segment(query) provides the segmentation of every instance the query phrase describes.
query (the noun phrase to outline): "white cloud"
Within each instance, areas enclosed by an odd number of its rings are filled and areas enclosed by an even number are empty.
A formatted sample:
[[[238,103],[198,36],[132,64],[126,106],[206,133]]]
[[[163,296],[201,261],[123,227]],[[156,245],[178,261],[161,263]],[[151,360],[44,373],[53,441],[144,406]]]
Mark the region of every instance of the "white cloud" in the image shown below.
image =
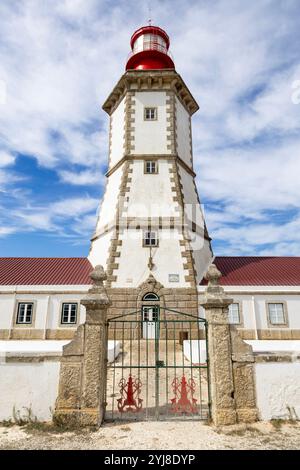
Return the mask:
[[[245,223],[238,228],[222,226],[215,230],[215,234],[216,238],[221,239],[228,244],[230,254],[237,250],[242,253],[253,253],[254,249],[261,255],[281,255],[285,254],[292,255],[299,254],[300,234],[300,212],[292,221],[276,224],[271,222],[259,223],[255,224],[251,223]],[[266,248],[267,244],[270,247]]]
[[[72,217],[79,216],[87,213],[93,210],[95,211],[99,203],[98,199],[94,199],[89,197],[85,197],[83,198],[73,198],[67,199],[54,203],[50,205],[50,212],[53,216],[57,216]]]
[[[17,232],[17,228],[9,227],[1,227],[0,225],[0,238],[3,237],[10,235],[16,232]]]
[[[61,180],[67,183],[74,185],[95,185],[99,186],[104,184],[104,176],[99,172],[93,172],[89,170],[80,172],[73,172],[65,170],[59,173]]]
[[[280,145],[276,148],[266,145],[254,149],[226,150],[215,151],[211,154],[206,152],[202,154],[200,162],[196,165],[198,172],[198,185],[201,194],[212,201],[218,201],[239,207],[246,211],[244,216],[247,216],[247,210],[260,212],[266,209],[276,210],[280,209],[299,208],[300,194],[300,186],[297,182],[300,171],[300,139],[285,144],[284,146]]]
[[[56,233],[61,236],[78,237],[78,227],[86,221],[88,216],[93,217],[95,222],[98,199],[94,199],[89,197],[83,197],[81,198],[71,198],[54,202],[43,206],[39,205],[35,205],[24,201],[23,206],[19,209],[11,211],[8,216],[11,223],[19,227],[19,232],[36,231],[42,231]],[[90,236],[87,232],[90,228],[90,223],[86,229],[83,224],[82,229],[86,236]]]
[[[10,166],[8,165],[13,165],[15,162],[15,157],[11,154],[4,151],[0,151],[0,168],[3,167]]]

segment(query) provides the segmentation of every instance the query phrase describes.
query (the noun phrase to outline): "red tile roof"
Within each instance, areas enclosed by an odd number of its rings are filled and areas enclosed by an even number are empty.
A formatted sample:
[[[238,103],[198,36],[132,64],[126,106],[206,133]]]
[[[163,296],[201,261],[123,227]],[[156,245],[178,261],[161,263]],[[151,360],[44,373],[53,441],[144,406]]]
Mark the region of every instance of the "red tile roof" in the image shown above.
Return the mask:
[[[90,274],[93,268],[87,258],[0,258],[0,285],[91,285]]]
[[[224,257],[220,256],[215,258],[214,262],[219,270],[223,273],[219,284],[226,285],[264,286],[300,286],[300,257],[258,257],[232,256]],[[204,279],[201,284],[207,283]]]
[[[87,258],[0,258],[0,285],[91,285],[90,275],[93,268]],[[251,257],[237,256],[235,257],[216,257],[214,262],[222,273],[222,277],[220,281],[221,285],[270,286],[300,286],[300,257]],[[205,280],[200,284],[206,284]]]

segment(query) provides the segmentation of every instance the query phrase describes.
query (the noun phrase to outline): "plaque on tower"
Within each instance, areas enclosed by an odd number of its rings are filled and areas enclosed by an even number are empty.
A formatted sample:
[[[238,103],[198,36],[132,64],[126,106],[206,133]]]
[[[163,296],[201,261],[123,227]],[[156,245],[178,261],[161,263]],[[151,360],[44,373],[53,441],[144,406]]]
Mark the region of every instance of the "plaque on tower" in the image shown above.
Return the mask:
[[[179,274],[169,274],[169,282],[179,282]]]

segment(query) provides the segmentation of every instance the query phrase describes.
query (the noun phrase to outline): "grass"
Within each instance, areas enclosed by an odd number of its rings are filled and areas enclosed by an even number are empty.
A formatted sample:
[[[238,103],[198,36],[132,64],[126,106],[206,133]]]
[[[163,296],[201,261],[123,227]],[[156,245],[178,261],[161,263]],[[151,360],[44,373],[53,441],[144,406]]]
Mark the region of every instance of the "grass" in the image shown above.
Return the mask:
[[[265,434],[265,433],[253,426],[249,424],[250,425],[238,425],[234,425],[227,430],[226,427],[219,428],[215,429],[218,434],[223,434],[229,436],[237,436],[242,437],[246,435],[246,433],[250,433],[252,437],[261,436]]]
[[[43,422],[37,421],[35,422],[31,422],[26,424],[24,428],[25,431],[31,434],[33,433],[40,434],[48,433],[51,434],[62,433],[60,434],[67,433],[84,434],[96,431],[96,429],[92,428],[82,428],[78,426],[71,426],[65,427],[61,425],[57,425],[51,422]]]
[[[275,430],[281,430],[282,426],[285,425],[298,426],[296,425],[300,422],[298,420],[292,419],[271,419],[270,422]]]
[[[22,412],[14,407],[12,412],[13,418],[8,420],[4,420],[0,422],[0,426],[8,428],[10,427],[17,426],[24,428],[24,431],[31,433],[33,432],[44,433],[62,433],[67,432],[84,433],[85,429],[83,429],[78,426],[65,426],[56,424],[51,421],[47,422],[41,421],[33,414],[31,407],[24,407]],[[96,430],[93,428],[88,428],[87,430],[90,432]]]
[[[4,420],[0,422],[0,426],[5,427],[12,427],[16,425],[15,421],[14,423],[11,419],[7,420]]]
[[[120,428],[122,431],[129,432],[131,431],[131,428],[128,426],[124,426]]]

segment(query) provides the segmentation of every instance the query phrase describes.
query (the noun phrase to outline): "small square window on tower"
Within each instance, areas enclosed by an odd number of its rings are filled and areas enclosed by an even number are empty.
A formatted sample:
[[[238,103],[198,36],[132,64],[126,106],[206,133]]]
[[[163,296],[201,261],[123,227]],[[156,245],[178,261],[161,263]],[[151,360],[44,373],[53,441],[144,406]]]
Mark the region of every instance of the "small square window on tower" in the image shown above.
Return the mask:
[[[144,230],[143,239],[143,246],[146,247],[151,247],[158,246],[158,235],[156,231],[152,231],[149,230],[145,231]]]
[[[156,161],[150,161],[146,160],[145,162],[144,169],[145,173],[148,174],[154,174],[158,173],[158,166]]]
[[[157,120],[157,108],[153,107],[146,107],[144,110],[144,120],[150,121]]]

